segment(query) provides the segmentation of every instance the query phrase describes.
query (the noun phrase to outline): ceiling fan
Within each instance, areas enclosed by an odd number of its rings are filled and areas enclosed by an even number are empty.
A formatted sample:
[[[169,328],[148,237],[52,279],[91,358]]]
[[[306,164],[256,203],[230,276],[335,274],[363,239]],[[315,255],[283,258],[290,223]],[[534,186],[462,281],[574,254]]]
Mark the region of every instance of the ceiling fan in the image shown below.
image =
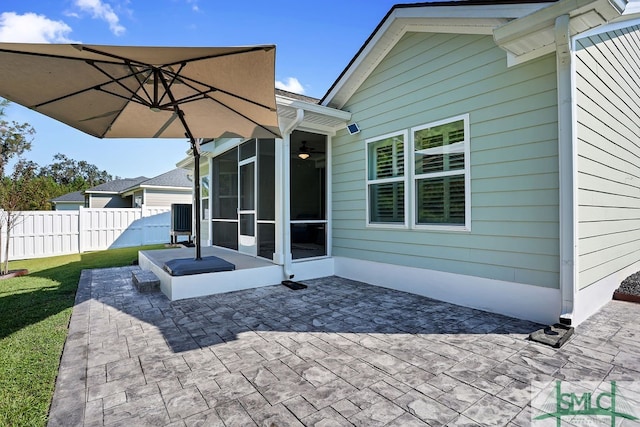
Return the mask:
[[[298,150],[297,156],[301,159],[304,160],[308,159],[311,155],[312,154],[324,154],[324,152],[316,151],[316,149],[312,147],[307,147],[307,141],[302,141],[300,146]]]

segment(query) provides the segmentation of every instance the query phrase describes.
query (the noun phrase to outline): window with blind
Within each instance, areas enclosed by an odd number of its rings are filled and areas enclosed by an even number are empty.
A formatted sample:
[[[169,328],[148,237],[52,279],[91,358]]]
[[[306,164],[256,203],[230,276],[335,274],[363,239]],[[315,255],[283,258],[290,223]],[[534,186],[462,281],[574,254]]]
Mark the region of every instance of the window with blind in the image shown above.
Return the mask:
[[[369,224],[392,224],[402,225],[406,224],[405,215],[405,147],[406,132],[397,134],[389,135],[367,141],[367,166],[368,208]]]
[[[469,219],[467,205],[470,201],[468,199],[468,154],[469,150],[468,135],[468,116],[466,115],[412,129],[413,161],[413,188],[414,194],[413,225],[418,226],[468,226]]]
[[[457,230],[470,231],[469,114],[459,116],[413,128],[409,130],[366,140],[367,160],[367,204],[368,226],[399,226],[417,229]]]

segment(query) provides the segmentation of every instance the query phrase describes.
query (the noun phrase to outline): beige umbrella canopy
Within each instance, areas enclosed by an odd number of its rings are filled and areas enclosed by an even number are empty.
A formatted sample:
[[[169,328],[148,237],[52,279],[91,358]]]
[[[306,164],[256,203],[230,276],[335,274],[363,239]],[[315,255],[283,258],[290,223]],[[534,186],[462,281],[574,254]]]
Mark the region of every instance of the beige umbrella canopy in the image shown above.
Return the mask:
[[[91,135],[101,138],[189,138],[197,166],[199,159],[199,138],[241,137],[246,138],[272,138],[280,136],[274,94],[275,47],[270,45],[242,47],[174,47],[108,46],[73,44],[36,44],[0,43],[0,96],[48,116]],[[200,221],[196,221],[196,259],[200,259]],[[199,168],[195,167],[195,191],[199,195]],[[199,197],[195,197],[195,211],[199,213]]]

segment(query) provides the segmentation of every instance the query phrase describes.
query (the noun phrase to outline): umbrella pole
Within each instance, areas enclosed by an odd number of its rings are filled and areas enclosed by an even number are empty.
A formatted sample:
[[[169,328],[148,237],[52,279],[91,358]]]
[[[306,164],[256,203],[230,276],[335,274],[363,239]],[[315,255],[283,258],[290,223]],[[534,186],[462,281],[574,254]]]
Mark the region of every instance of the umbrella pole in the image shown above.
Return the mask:
[[[195,261],[201,260],[201,240],[200,242],[201,229],[200,212],[201,208],[200,187],[200,143],[190,136],[191,142],[191,147],[193,152],[194,164],[194,182],[195,204],[194,208],[195,212]]]
[[[200,237],[201,233],[200,210],[201,203],[200,194],[200,140],[197,140],[193,135],[185,119],[183,111],[176,105],[174,105],[174,111],[181,122],[185,131],[185,135],[189,140],[193,154],[194,162],[194,186],[195,234],[195,260],[197,261],[202,260],[201,253],[201,244]],[[162,75],[160,75],[162,83],[165,87],[167,95],[170,97],[171,101],[175,103],[176,101],[167,84]]]

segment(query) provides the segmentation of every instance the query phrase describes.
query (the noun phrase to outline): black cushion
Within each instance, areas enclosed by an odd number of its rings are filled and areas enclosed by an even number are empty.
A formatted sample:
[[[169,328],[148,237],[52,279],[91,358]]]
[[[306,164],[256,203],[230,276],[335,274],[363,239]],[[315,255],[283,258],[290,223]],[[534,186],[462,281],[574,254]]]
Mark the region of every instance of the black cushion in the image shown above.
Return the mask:
[[[235,270],[235,265],[215,256],[208,256],[198,260],[191,258],[176,259],[170,260],[164,263],[164,270],[173,276],[178,276],[189,275],[213,272],[230,271]]]

